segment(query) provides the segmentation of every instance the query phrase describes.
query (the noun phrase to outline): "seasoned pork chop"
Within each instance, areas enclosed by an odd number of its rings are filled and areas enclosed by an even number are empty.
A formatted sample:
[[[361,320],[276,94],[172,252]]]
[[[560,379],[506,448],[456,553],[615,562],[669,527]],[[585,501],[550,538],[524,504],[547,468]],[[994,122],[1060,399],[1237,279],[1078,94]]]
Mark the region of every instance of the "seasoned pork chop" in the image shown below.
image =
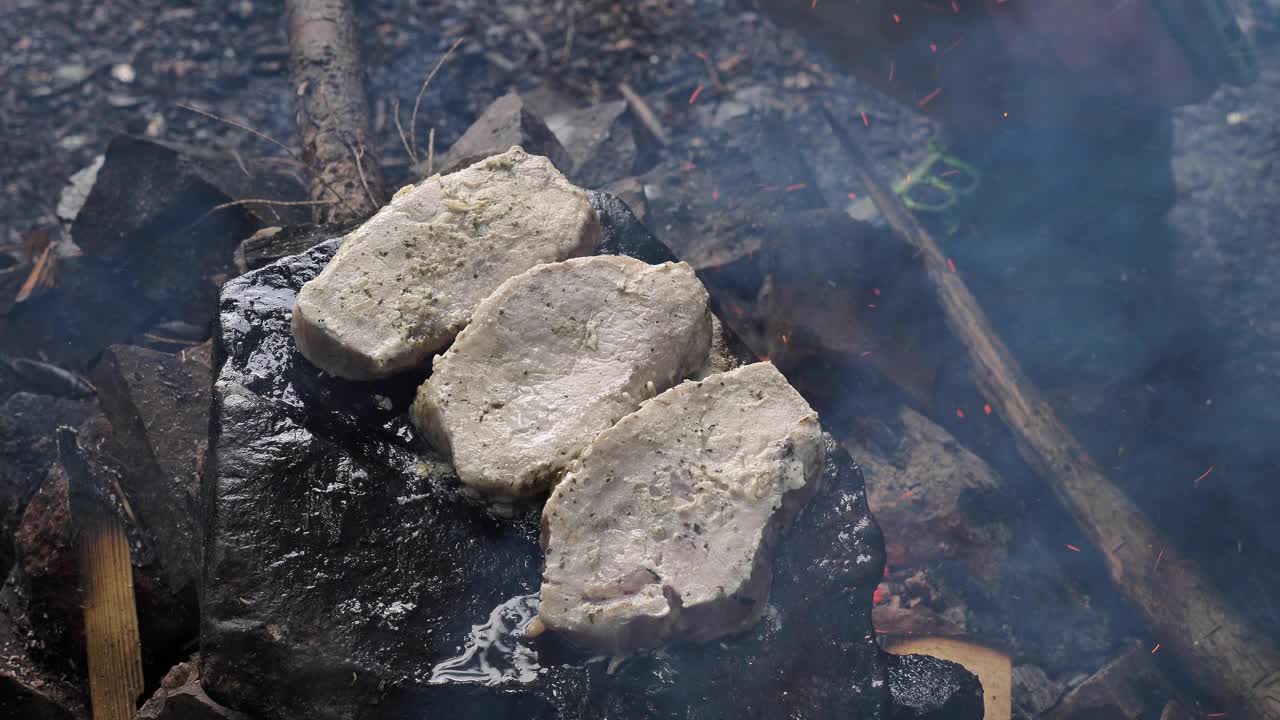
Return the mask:
[[[470,319],[474,307],[504,281],[536,265],[593,253],[601,240],[601,225],[584,192],[571,184],[548,160],[515,147],[454,174],[428,178],[416,187],[399,192],[388,205],[344,239],[342,246],[320,275],[303,286],[293,311],[292,330],[300,351],[310,362],[335,375],[359,381],[384,377],[422,364],[431,354],[448,344]]]
[[[624,256],[599,256],[541,265],[505,282],[476,308],[471,322],[447,352],[434,360],[432,376],[420,387],[413,411],[414,421],[436,447],[450,457],[463,482],[493,497],[508,498],[545,493],[562,470],[600,432],[637,409],[644,399],[671,386],[703,366],[710,347],[711,322],[707,293],[689,266],[683,263],[650,264]]]
[[[676,637],[704,641],[746,629],[758,620],[766,606],[771,576],[771,547],[780,532],[818,488],[824,460],[824,445],[816,413],[770,363],[757,363],[674,387],[597,436],[552,493],[542,517],[545,558],[540,611],[541,623],[586,647],[615,654],[654,647]]]

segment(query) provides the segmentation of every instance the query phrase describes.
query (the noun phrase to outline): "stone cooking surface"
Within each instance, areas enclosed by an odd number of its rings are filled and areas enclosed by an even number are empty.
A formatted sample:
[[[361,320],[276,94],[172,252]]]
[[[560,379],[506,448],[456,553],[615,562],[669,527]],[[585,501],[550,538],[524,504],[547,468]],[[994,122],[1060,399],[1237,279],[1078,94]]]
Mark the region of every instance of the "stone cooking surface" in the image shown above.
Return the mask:
[[[885,662],[875,645],[869,619],[870,598],[882,569],[882,539],[867,509],[860,472],[843,451],[829,444],[822,492],[811,501],[777,550],[773,593],[765,618],[745,633],[707,644],[674,646],[664,653],[627,660],[609,674],[608,663],[559,643],[552,633],[518,644],[513,636],[534,614],[542,559],[537,546],[537,507],[503,520],[462,499],[453,472],[415,439],[406,414],[421,375],[374,383],[352,383],[320,373],[299,355],[289,330],[290,308],[301,284],[316,276],[337,247],[333,241],[229,282],[222,295],[210,457],[203,484],[208,530],[202,626],[203,684],[213,700],[260,717],[322,719],[503,717],[584,720],[605,717],[682,718],[886,718],[888,699]],[[592,192],[591,201],[603,217],[604,253],[626,253],[654,264],[674,260],[614,198]]]
[[[686,263],[648,264],[626,256],[597,256],[538,266],[507,281],[477,307],[472,321],[446,353],[434,359],[432,375],[419,390],[413,416],[434,447],[447,455],[463,483],[496,497],[518,497],[546,493],[562,471],[596,435],[639,407],[644,399],[664,390],[700,368],[707,360],[711,338],[711,319],[706,291]]]
[[[593,253],[600,242],[600,223],[584,192],[573,185],[546,159],[514,147],[449,176],[436,175],[400,192],[372,218],[347,236],[331,262],[299,292],[292,328],[302,354],[319,367],[337,376],[360,380],[383,378],[423,364],[432,353],[447,345],[468,322],[476,305],[507,279],[539,264]]]
[[[545,625],[592,649],[617,654],[656,647],[676,637],[707,641],[751,627],[764,613],[770,588],[773,543],[816,490],[824,462],[824,445],[817,415],[771,363],[761,362],[673,387],[598,436],[553,492],[544,509],[542,540],[546,558],[541,591],[541,619]]]

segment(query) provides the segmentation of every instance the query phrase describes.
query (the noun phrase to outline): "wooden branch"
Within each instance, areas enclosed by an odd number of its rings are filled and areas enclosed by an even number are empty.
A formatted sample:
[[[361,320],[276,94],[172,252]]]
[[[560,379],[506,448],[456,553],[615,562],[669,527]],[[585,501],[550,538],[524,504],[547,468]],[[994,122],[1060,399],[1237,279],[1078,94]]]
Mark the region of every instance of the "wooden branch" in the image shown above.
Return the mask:
[[[870,160],[824,107],[824,115],[850,156],[873,201],[895,231],[920,253],[952,331],[969,350],[979,388],[1017,437],[1021,456],[1045,478],[1086,536],[1103,555],[1110,578],[1146,618],[1157,641],[1177,655],[1186,673],[1208,692],[1223,697],[1241,716],[1262,720],[1280,720],[1280,651],[1265,635],[1236,613],[1193,563],[1175,551],[1137,507],[1105,474],[1033,385],[991,327],[987,317],[938,244],[872,170]]]
[[[286,0],[290,54],[290,78],[293,89],[297,124],[302,143],[304,161],[312,173],[311,199],[318,202],[316,216],[317,222],[340,222],[368,217],[386,200],[385,186],[377,156],[377,145],[370,130],[368,103],[356,34],[351,0]]]
[[[57,434],[59,457],[69,479],[73,521],[76,527],[80,577],[83,588],[84,626],[92,714],[95,720],[132,720],[137,710],[137,701],[144,688],[140,642],[129,544],[124,526],[112,508],[104,505],[80,450],[73,429],[62,427]]]

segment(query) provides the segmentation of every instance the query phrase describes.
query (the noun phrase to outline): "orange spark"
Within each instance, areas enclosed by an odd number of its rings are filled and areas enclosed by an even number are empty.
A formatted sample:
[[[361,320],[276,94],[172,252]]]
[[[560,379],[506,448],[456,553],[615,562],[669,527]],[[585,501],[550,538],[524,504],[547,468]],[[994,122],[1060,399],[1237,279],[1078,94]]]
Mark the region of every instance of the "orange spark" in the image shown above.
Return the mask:
[[[908,499],[914,496],[914,490],[907,490],[901,494],[900,499]]]
[[[1201,481],[1205,479],[1214,469],[1216,465],[1211,465],[1208,469],[1195,480],[1193,484],[1194,487],[1198,487]]]
[[[899,14],[895,13],[892,14],[893,19],[896,24],[900,24],[901,23],[901,19]]]
[[[873,294],[878,297],[881,296],[881,292],[880,288],[876,287],[878,288],[873,288]]]
[[[964,409],[959,408],[957,408],[955,412],[958,418],[963,419],[967,416],[965,414],[963,410]]]
[[[886,600],[887,592],[882,587],[877,586],[873,594],[873,604],[879,605]]]
[[[1071,544],[1066,544],[1066,547],[1070,550],[1074,552],[1081,552],[1081,550],[1077,547]]]
[[[947,264],[949,268],[952,273],[957,273],[956,266],[952,258],[947,258]]]
[[[985,414],[987,415],[991,415],[993,411],[992,412],[992,408],[990,404],[984,404],[983,409]]]
[[[929,104],[933,100],[942,92],[942,88],[938,87],[930,93],[918,101],[918,107],[923,108]]]
[[[712,196],[713,200],[714,201],[718,201],[720,197],[720,194],[718,190],[713,190]]]
[[[703,85],[699,84],[692,93],[689,97],[688,104],[692,105],[697,99],[703,91],[704,88]]]
[[[848,199],[852,200],[856,200],[858,196],[856,192],[849,192],[847,195]]]
[[[1159,651],[1161,647],[1161,643],[1157,643],[1151,651],[1151,654],[1155,654]]]
[[[869,119],[867,113],[864,111],[860,111],[860,115],[864,126],[869,128]]]
[[[786,186],[785,191],[788,192],[792,192],[805,189],[808,187],[806,183],[797,183]]]

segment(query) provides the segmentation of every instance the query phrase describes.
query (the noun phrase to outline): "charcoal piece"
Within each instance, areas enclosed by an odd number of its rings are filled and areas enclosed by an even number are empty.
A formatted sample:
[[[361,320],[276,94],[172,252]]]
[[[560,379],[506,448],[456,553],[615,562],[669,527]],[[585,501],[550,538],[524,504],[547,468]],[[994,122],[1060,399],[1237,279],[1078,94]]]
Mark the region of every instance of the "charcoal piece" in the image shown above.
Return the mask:
[[[80,671],[64,657],[59,661],[49,662],[41,639],[34,631],[47,621],[29,606],[18,585],[15,571],[0,588],[0,718],[7,720],[88,720],[87,697],[87,683]]]
[[[263,267],[284,257],[301,253],[326,240],[343,237],[356,227],[359,223],[308,224],[266,227],[240,242],[234,254],[234,260],[238,271],[242,273]]]
[[[135,720],[250,720],[249,716],[224,706],[209,698],[200,683],[200,665],[198,657],[176,665],[165,675],[159,687],[138,712]]]
[[[22,391],[64,398],[79,399],[92,398],[96,390],[80,375],[51,363],[27,358],[8,358],[0,355],[0,391],[9,387],[14,392]]]
[[[60,464],[55,463],[38,490],[27,505],[15,534],[14,544],[20,580],[30,602],[62,625],[76,629],[81,627],[81,608],[78,587],[80,582],[75,543],[75,532],[72,524],[68,480]]]
[[[212,211],[214,207],[245,197],[288,198],[274,182],[256,183],[257,174],[246,176],[233,159],[120,135],[109,144],[101,170],[72,227],[72,236],[84,255],[59,260],[57,287],[13,307],[0,330],[0,344],[16,355],[34,357],[39,355],[68,369],[83,371],[108,344],[123,342],[160,321],[175,319],[208,326],[216,313],[217,289],[222,278],[234,272],[231,257],[237,243],[263,222],[247,205]]]
[[[535,612],[542,558],[537,546],[537,506],[500,518],[465,500],[455,475],[411,432],[406,412],[422,375],[358,384],[320,374],[299,356],[289,331],[289,312],[298,288],[320,271],[337,247],[333,241],[230,281],[222,296],[209,458],[204,487],[207,542],[202,628],[203,686],[213,700],[264,718],[342,718],[507,717],[561,719],[612,717],[686,718],[887,717],[886,671],[868,617],[871,592],[882,571],[882,540],[867,508],[860,472],[844,451],[830,444],[823,493],[811,502],[777,551],[772,601],[765,619],[747,633],[705,646],[675,646],[662,655],[631,658],[615,667],[558,642],[550,632],[530,641],[519,638]],[[605,250],[661,261],[670,256],[616,200],[592,193],[605,230]]]
[[[1064,691],[1063,685],[1053,680],[1039,666],[1023,664],[1012,667],[1012,692],[1013,716],[1022,720],[1033,720],[1040,717],[1059,700]]]
[[[19,391],[0,404],[0,571],[7,574],[14,561],[12,538],[22,513],[32,495],[43,481],[56,457],[56,448],[52,439],[54,430],[60,425],[77,425],[89,414],[91,405],[87,402]]]
[[[639,154],[625,99],[565,111],[547,118],[547,125],[563,145],[572,159],[573,170],[569,177],[577,185],[590,188],[598,188],[632,173]]]
[[[923,655],[891,656],[888,665],[889,686],[892,699],[891,720],[958,720],[962,718],[982,718],[984,713],[983,690],[978,678],[956,663]]]
[[[153,540],[167,584],[174,593],[193,592],[201,571],[202,544],[198,510],[200,488],[198,475],[207,444],[210,368],[192,359],[135,347],[118,345],[109,347],[91,373],[103,412],[112,425],[121,460],[130,470],[123,488],[141,524]]]
[[[569,174],[573,167],[573,158],[540,117],[529,108],[517,93],[508,93],[491,103],[466,131],[437,162],[436,166],[441,174],[449,174],[490,156],[504,153],[513,146],[520,146],[528,153],[547,157],[561,173]]]
[[[1159,711],[1167,700],[1175,694],[1174,686],[1166,676],[1149,648],[1136,642],[1129,642],[1121,653],[1063,696],[1060,702],[1043,716],[1048,720],[1084,720],[1094,718],[1144,717]]]

